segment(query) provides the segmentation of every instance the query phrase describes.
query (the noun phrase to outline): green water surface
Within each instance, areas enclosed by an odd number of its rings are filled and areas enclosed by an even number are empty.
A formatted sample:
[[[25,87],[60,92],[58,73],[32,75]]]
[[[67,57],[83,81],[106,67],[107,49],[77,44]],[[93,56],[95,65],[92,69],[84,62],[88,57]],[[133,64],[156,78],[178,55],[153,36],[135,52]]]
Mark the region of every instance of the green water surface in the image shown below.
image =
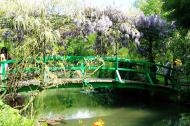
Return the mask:
[[[183,107],[176,105],[172,104],[160,103],[159,105],[157,101],[149,103],[147,100],[143,101],[144,97],[138,96],[139,98],[131,96],[132,101],[124,97],[126,96],[117,96],[110,93],[100,93],[88,94],[82,93],[77,89],[59,89],[55,90],[50,90],[42,92],[38,98],[35,103],[35,108],[39,113],[41,117],[49,118],[53,118],[57,116],[61,116],[65,119],[59,124],[56,126],[92,126],[94,122],[99,119],[103,120],[106,126],[188,126],[190,125],[189,121],[188,108]],[[119,105],[117,100],[117,99],[119,99]]]

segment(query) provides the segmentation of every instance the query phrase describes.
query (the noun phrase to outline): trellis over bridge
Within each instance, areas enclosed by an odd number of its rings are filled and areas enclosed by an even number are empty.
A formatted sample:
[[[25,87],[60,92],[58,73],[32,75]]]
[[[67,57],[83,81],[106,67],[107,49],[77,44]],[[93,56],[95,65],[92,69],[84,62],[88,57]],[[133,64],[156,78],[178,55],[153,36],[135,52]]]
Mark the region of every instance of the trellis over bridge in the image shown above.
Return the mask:
[[[85,88],[89,90],[96,88],[128,88],[145,90],[158,91],[170,92],[175,93],[182,93],[187,92],[190,88],[189,77],[182,73],[179,77],[177,82],[174,78],[171,78],[169,85],[165,85],[163,72],[162,69],[170,69],[175,73],[174,69],[170,68],[157,64],[153,64],[149,62],[142,60],[134,60],[122,58],[114,57],[84,56],[48,56],[44,58],[30,59],[30,63],[26,66],[20,67],[24,61],[9,60],[0,62],[2,68],[1,79],[0,92],[24,92],[36,90],[40,90],[58,88]],[[10,70],[8,71],[5,70],[5,64],[10,64]],[[159,69],[155,72],[151,72],[151,67],[153,66]],[[157,79],[153,79],[155,75]]]

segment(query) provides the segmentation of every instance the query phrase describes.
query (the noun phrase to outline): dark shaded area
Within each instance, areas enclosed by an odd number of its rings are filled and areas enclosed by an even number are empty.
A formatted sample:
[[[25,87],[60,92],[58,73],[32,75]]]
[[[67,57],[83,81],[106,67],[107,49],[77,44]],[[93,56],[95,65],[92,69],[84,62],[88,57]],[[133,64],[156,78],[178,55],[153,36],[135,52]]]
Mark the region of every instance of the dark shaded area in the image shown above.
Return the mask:
[[[100,104],[114,107],[123,107],[132,105],[135,106],[137,105],[139,108],[139,105],[143,107],[147,107],[147,108],[155,106],[159,106],[159,107],[163,106],[163,107],[171,105],[174,106],[184,106],[189,107],[190,105],[190,94],[172,94],[160,92],[146,90],[130,89],[115,89],[97,88],[99,89],[95,89],[96,93],[92,95]]]
[[[163,8],[165,11],[169,11],[170,13],[167,18],[169,18],[171,20],[176,20],[178,25],[181,26],[185,27],[186,28],[190,28],[190,21],[189,23],[190,17],[189,13],[190,11],[190,1],[188,0],[164,0],[165,4],[164,3]]]
[[[13,94],[10,94],[6,95],[4,99],[5,103],[9,105],[14,108],[20,109],[24,107],[25,99],[25,97],[21,95],[17,94],[11,95]]]

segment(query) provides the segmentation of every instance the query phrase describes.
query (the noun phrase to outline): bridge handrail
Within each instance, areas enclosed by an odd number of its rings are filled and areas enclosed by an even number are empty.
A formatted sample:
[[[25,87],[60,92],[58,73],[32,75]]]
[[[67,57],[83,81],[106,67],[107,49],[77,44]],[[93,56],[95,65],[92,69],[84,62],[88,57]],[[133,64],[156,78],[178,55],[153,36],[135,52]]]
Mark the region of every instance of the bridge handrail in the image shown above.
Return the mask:
[[[46,63],[49,59],[50,61],[52,60],[56,61],[59,60],[57,61],[62,60],[73,60],[71,61],[76,60],[82,59],[81,60],[85,58],[86,59],[91,60],[95,60],[97,58],[103,58],[105,62],[106,61],[115,62],[117,61],[120,62],[124,62],[140,65],[148,65],[146,66],[154,65],[164,68],[172,70],[176,70],[174,68],[168,67],[161,64],[154,64],[144,60],[145,61],[139,60],[135,60],[122,58],[110,57],[106,57],[90,56],[84,56],[86,57],[82,56],[47,56],[45,60],[46,60]],[[5,61],[0,61],[0,64],[7,64],[5,63],[9,64],[14,63],[17,61],[15,60],[7,60]],[[33,71],[32,69],[36,69],[34,68],[28,68],[28,71],[27,69],[25,70],[29,72],[30,71],[34,72]],[[128,69],[122,68],[119,69],[122,70],[130,71],[129,69],[128,67]],[[103,67],[101,68],[109,70],[109,68]],[[131,71],[138,72],[137,70],[131,70]],[[115,70],[112,68],[110,68],[110,70]],[[75,69],[74,65],[72,68]],[[54,68],[53,67],[51,68],[50,69],[50,70]],[[36,59],[39,61],[39,58]],[[150,71],[146,71],[149,72],[150,74]],[[93,66],[89,67],[92,68],[92,67]],[[59,69],[58,67],[57,69]]]
[[[94,60],[98,58],[102,58],[106,61],[110,61],[113,62],[117,60],[117,61],[133,63],[149,63],[145,60],[137,60],[122,58],[111,57],[107,57],[91,56],[47,56],[46,58],[45,56],[45,61],[52,60],[57,61],[61,60],[59,61],[68,60],[73,60],[71,61],[76,60],[82,59],[81,60],[85,58],[86,59],[90,60]],[[7,60],[5,61],[0,61],[0,64],[7,63],[14,63],[17,61],[15,60]],[[43,61],[43,58],[37,58],[37,61]]]
[[[141,73],[145,75],[148,81],[148,83],[153,84],[154,84],[150,76],[152,73],[149,68],[150,68],[151,65],[155,65],[159,67],[168,69],[172,70],[176,70],[173,68],[172,68],[165,66],[161,64],[154,64],[145,60],[136,60],[123,58],[113,57],[109,57],[91,56],[49,56],[45,57],[45,60],[42,58],[38,58],[35,60],[38,63],[45,61],[46,64],[49,61],[77,61],[82,60],[82,64],[77,66],[78,65],[59,67],[51,67],[47,68],[51,71],[64,70],[81,70],[84,76],[85,69],[86,70],[95,70],[99,67],[97,66],[85,66],[85,60],[91,60],[91,61],[101,58],[106,62],[112,62],[117,64],[115,66],[107,67],[103,65],[100,69],[104,70],[117,71],[123,71],[132,72]],[[123,62],[133,64],[136,66],[141,66],[141,69],[138,68],[140,67],[127,68],[123,68],[119,66],[119,62],[120,63]],[[23,70],[23,72],[33,72],[38,71],[38,67],[28,67]],[[0,64],[8,64],[15,63],[18,61],[14,60],[8,60],[6,61],[1,61]],[[6,71],[2,72],[2,76],[3,74],[4,76],[7,74],[17,72],[13,70],[6,73]],[[164,76],[164,74],[156,73],[158,75]],[[117,73],[115,79],[117,79],[119,75]]]
[[[102,66],[101,69],[108,70],[116,70],[132,72],[136,72],[146,74],[148,77],[149,75],[148,66],[148,62],[146,61],[138,60],[134,60],[123,58],[113,57],[109,57],[91,56],[46,56],[44,60],[44,58],[38,58],[36,59],[37,63],[40,63],[44,61],[46,64],[49,61],[53,60],[54,61],[68,61],[91,60],[95,60],[99,58],[101,58],[106,62],[112,62],[116,63],[116,66],[107,68],[109,67]],[[97,66],[92,66],[87,68],[83,65],[81,66],[72,66],[61,68],[49,67],[49,70],[59,70],[63,69],[78,70],[82,70],[84,74],[84,69],[93,70],[93,69],[97,69]],[[124,62],[139,65],[143,66],[143,70],[137,70],[133,68],[134,69],[126,68],[119,68],[118,63],[119,62]],[[26,69],[22,71],[24,72],[33,72],[37,71],[37,68],[33,67],[31,68],[24,68]],[[6,61],[0,62],[0,64],[10,63],[14,63],[17,61],[15,60],[8,60]],[[4,75],[8,73],[14,73],[17,71],[13,70],[8,72],[4,71],[2,74]],[[149,79],[151,82],[150,78],[149,76]],[[81,63],[84,64],[84,63],[85,62]],[[80,67],[84,66],[83,67],[83,68]],[[30,60],[33,61],[35,60]]]
[[[147,63],[147,62],[146,60],[142,61],[144,60],[136,60],[123,58],[111,57],[94,56],[49,56],[45,57],[45,59],[46,63],[48,61],[54,60],[54,61],[58,60],[62,61],[65,60],[69,60],[73,61],[81,59],[81,60],[83,59],[94,60],[98,58],[102,58],[106,61],[111,61],[113,62],[117,60],[120,61],[135,63]],[[42,60],[42,58],[38,58],[38,60]]]

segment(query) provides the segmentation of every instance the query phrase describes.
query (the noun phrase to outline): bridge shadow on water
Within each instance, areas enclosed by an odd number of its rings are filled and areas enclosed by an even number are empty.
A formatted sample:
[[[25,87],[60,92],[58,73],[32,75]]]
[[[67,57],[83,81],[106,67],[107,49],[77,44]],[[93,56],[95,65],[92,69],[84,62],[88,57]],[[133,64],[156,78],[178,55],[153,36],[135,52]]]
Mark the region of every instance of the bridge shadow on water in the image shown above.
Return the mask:
[[[101,89],[99,88],[94,90],[98,92],[92,96],[97,97],[97,100],[103,100],[99,103],[102,103],[102,105],[106,105],[114,107],[121,107],[132,106],[152,108],[157,107],[157,106],[165,108],[167,106],[171,106],[169,105],[176,106],[185,106],[189,107],[190,106],[190,102],[189,95],[185,95],[171,94],[161,92],[157,92],[148,90],[128,89],[111,89],[113,90],[107,89]],[[103,95],[100,95],[101,94]]]
[[[190,114],[189,108],[190,104],[186,104],[190,102],[189,101],[186,97],[186,100],[182,102],[178,101],[178,96],[176,95],[161,94],[160,92],[153,92],[146,90],[126,89],[116,89],[109,91],[111,90],[100,90],[99,88],[99,92],[107,94],[108,92],[109,94],[109,98],[111,99],[106,99],[103,104],[108,103],[105,105],[115,107],[124,107],[124,108],[133,106],[134,108],[142,110],[151,110],[156,111],[161,114],[157,118],[152,120],[152,125],[155,126],[190,126],[189,122],[190,118]]]

